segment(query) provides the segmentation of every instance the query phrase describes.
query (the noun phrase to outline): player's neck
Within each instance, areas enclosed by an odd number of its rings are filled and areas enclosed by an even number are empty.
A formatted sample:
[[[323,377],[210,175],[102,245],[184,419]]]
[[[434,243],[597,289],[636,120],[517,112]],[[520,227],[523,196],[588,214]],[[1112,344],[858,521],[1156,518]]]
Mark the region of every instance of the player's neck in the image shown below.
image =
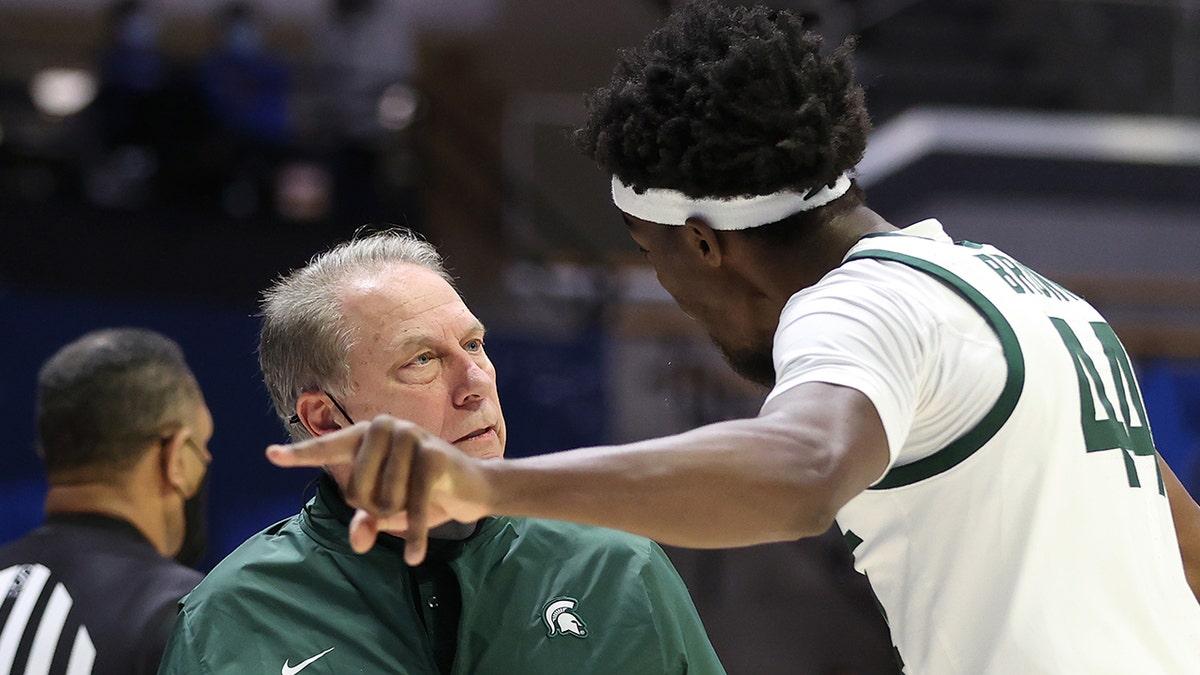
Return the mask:
[[[846,254],[864,235],[892,232],[899,230],[877,213],[865,206],[858,206],[852,210],[832,220],[829,225],[833,238],[836,257],[839,264]]]
[[[865,235],[898,230],[872,210],[864,206],[858,206],[826,223],[807,240],[791,249],[766,254],[757,259],[775,286],[774,294],[779,302],[779,309],[795,292],[814,285],[829,272],[840,265],[851,248]]]

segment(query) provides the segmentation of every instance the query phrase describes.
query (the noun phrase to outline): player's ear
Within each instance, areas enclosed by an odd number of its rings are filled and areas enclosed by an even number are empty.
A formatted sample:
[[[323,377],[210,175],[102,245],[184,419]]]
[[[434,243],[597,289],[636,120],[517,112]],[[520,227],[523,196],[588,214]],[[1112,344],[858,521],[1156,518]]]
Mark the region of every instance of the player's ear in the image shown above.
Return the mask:
[[[681,234],[688,249],[698,255],[704,264],[714,267],[720,266],[724,252],[720,236],[703,218],[693,217],[687,219],[682,227]]]
[[[296,402],[296,411],[299,422],[315,437],[330,433],[342,428],[336,410],[329,397],[322,392],[303,392]]]

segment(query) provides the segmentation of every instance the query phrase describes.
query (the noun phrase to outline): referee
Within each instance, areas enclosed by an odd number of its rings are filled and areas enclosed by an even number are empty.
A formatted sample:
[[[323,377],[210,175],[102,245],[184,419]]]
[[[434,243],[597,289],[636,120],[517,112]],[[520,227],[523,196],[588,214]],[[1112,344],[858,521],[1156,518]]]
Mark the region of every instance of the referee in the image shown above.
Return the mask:
[[[0,673],[132,675],[155,674],[177,611],[177,601],[200,581],[203,575],[170,559],[181,550],[187,531],[186,504],[199,491],[211,458],[207,447],[214,425],[197,383],[178,345],[160,334],[140,329],[109,329],[90,333],[63,347],[43,365],[38,378],[37,420],[39,433],[38,452],[44,463],[49,484],[42,527],[0,548]]]

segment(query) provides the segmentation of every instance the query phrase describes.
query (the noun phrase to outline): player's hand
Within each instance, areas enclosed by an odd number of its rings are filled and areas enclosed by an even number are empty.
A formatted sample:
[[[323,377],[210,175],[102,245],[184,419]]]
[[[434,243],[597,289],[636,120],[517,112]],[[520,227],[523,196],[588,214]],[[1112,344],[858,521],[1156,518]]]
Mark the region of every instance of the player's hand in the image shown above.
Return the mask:
[[[462,522],[473,522],[489,514],[488,486],[480,462],[414,424],[382,414],[370,422],[362,422],[335,432],[293,444],[268,446],[266,453],[271,462],[282,467],[315,467],[344,464],[353,466],[343,496],[357,511],[350,525],[350,542],[355,551],[362,553],[372,548],[379,530],[406,531],[405,559],[410,564],[416,565],[424,559],[429,528],[453,519]]]

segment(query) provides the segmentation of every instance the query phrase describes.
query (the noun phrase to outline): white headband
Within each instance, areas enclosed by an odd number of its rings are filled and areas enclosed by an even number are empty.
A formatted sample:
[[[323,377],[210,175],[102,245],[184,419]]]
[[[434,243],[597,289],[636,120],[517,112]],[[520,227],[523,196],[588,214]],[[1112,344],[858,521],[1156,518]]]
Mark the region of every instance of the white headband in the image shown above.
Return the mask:
[[[653,188],[639,194],[614,175],[612,182],[612,196],[614,204],[622,211],[637,218],[655,223],[680,226],[690,217],[701,218],[713,228],[719,230],[741,230],[776,222],[794,214],[823,206],[844,195],[852,184],[848,173],[843,173],[831,186],[825,186],[811,194],[789,191],[745,198],[692,198],[676,190]]]

